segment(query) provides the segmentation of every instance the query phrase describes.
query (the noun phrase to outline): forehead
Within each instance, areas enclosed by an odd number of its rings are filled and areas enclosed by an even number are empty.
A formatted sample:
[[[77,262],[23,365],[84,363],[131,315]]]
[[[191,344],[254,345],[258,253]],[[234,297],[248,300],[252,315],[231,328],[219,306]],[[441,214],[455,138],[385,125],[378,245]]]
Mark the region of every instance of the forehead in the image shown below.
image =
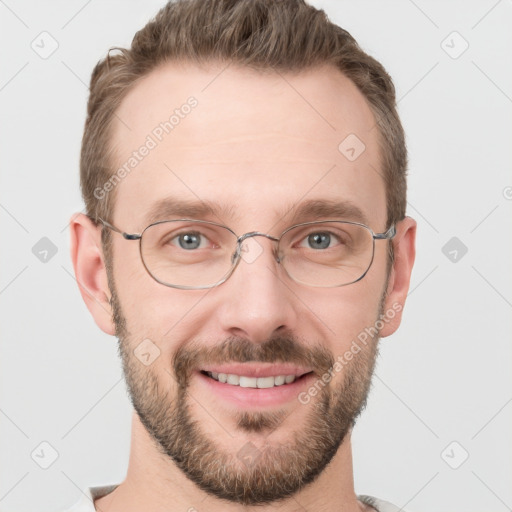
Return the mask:
[[[365,99],[353,83],[332,66],[293,73],[269,71],[262,72],[220,63],[201,68],[187,63],[168,63],[149,74],[137,83],[124,99],[116,114],[113,126],[112,143],[116,160],[114,172],[121,175],[115,186],[116,199],[113,220],[128,228],[141,230],[153,214],[165,215],[165,201],[216,203],[221,208],[224,222],[235,221],[246,222],[256,229],[284,218],[294,206],[306,201],[344,202],[359,209],[371,223],[385,217],[385,190],[380,168],[378,133],[374,117]],[[254,221],[263,223],[255,228]]]

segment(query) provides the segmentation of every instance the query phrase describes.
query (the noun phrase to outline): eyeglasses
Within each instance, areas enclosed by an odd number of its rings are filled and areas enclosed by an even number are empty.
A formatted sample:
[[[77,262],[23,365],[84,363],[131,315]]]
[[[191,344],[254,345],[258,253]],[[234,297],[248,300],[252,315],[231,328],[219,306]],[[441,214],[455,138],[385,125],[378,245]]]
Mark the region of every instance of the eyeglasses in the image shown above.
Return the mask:
[[[376,240],[390,240],[397,234],[394,224],[384,233],[374,233],[368,226],[355,222],[328,220],[300,223],[287,228],[278,238],[261,232],[250,232],[240,236],[226,226],[210,221],[183,219],[159,221],[148,226],[139,234],[128,234],[102,219],[97,219],[106,227],[120,234],[127,240],[139,240],[140,255],[144,266],[153,279],[166,286],[181,289],[208,289],[219,285],[228,280],[242,258],[250,264],[255,258],[254,253],[260,246],[255,245],[250,252],[247,240],[252,237],[263,236],[278,243],[274,253],[275,258],[292,280],[308,286],[319,287],[339,287],[357,282],[367,274],[374,258]]]

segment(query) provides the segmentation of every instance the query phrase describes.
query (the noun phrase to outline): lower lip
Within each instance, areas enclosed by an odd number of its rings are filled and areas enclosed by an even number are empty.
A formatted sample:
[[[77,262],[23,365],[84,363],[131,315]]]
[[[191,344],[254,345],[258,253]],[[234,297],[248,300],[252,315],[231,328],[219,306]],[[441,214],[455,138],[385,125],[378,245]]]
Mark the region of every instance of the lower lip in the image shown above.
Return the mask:
[[[216,395],[239,406],[246,408],[256,408],[276,406],[282,405],[294,400],[298,400],[299,393],[308,387],[314,378],[314,374],[310,373],[302,376],[292,383],[270,388],[248,388],[222,383],[198,371],[197,373],[200,382]]]

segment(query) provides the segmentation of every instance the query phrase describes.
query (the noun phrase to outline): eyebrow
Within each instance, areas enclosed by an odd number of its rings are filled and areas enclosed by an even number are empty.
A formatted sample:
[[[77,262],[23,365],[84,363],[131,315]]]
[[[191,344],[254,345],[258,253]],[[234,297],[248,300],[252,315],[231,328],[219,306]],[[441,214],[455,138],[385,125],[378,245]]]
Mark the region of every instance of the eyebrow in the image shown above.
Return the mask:
[[[291,205],[287,211],[294,210],[291,222],[296,223],[307,220],[313,220],[333,218],[343,220],[359,222],[364,224],[368,224],[368,219],[362,210],[350,201],[344,200],[312,199],[299,204],[295,206]]]
[[[187,218],[208,220],[215,216],[216,222],[223,223],[240,219],[240,212],[236,205],[222,205],[215,202],[202,200],[185,200],[172,197],[167,197],[158,201],[149,208],[145,216],[145,226],[155,222],[177,218]],[[357,206],[351,202],[346,200],[318,199],[311,199],[298,204],[291,203],[281,211],[279,216],[281,219],[290,218],[290,225],[310,220],[327,219],[331,218],[352,221],[367,224],[368,220],[363,211]]]
[[[212,217],[216,217],[218,221],[222,223],[226,219],[236,218],[235,211],[237,207],[233,205],[229,206],[217,204],[218,203],[202,200],[185,200],[172,197],[167,197],[158,201],[150,207],[146,214],[145,219],[146,225],[163,220],[170,220],[175,217],[181,218],[204,219],[206,220]]]

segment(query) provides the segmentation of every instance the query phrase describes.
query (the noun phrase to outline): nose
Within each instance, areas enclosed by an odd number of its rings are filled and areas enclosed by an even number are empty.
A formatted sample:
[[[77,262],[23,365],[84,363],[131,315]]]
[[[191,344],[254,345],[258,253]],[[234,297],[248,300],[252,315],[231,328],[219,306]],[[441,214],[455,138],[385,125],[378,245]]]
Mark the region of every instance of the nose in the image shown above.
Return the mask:
[[[218,317],[223,330],[230,335],[240,336],[256,343],[261,343],[276,335],[295,330],[298,317],[297,312],[297,298],[293,291],[293,287],[275,256],[276,243],[270,239],[263,236],[251,236],[243,241],[238,264],[230,278],[217,288],[219,299]]]

